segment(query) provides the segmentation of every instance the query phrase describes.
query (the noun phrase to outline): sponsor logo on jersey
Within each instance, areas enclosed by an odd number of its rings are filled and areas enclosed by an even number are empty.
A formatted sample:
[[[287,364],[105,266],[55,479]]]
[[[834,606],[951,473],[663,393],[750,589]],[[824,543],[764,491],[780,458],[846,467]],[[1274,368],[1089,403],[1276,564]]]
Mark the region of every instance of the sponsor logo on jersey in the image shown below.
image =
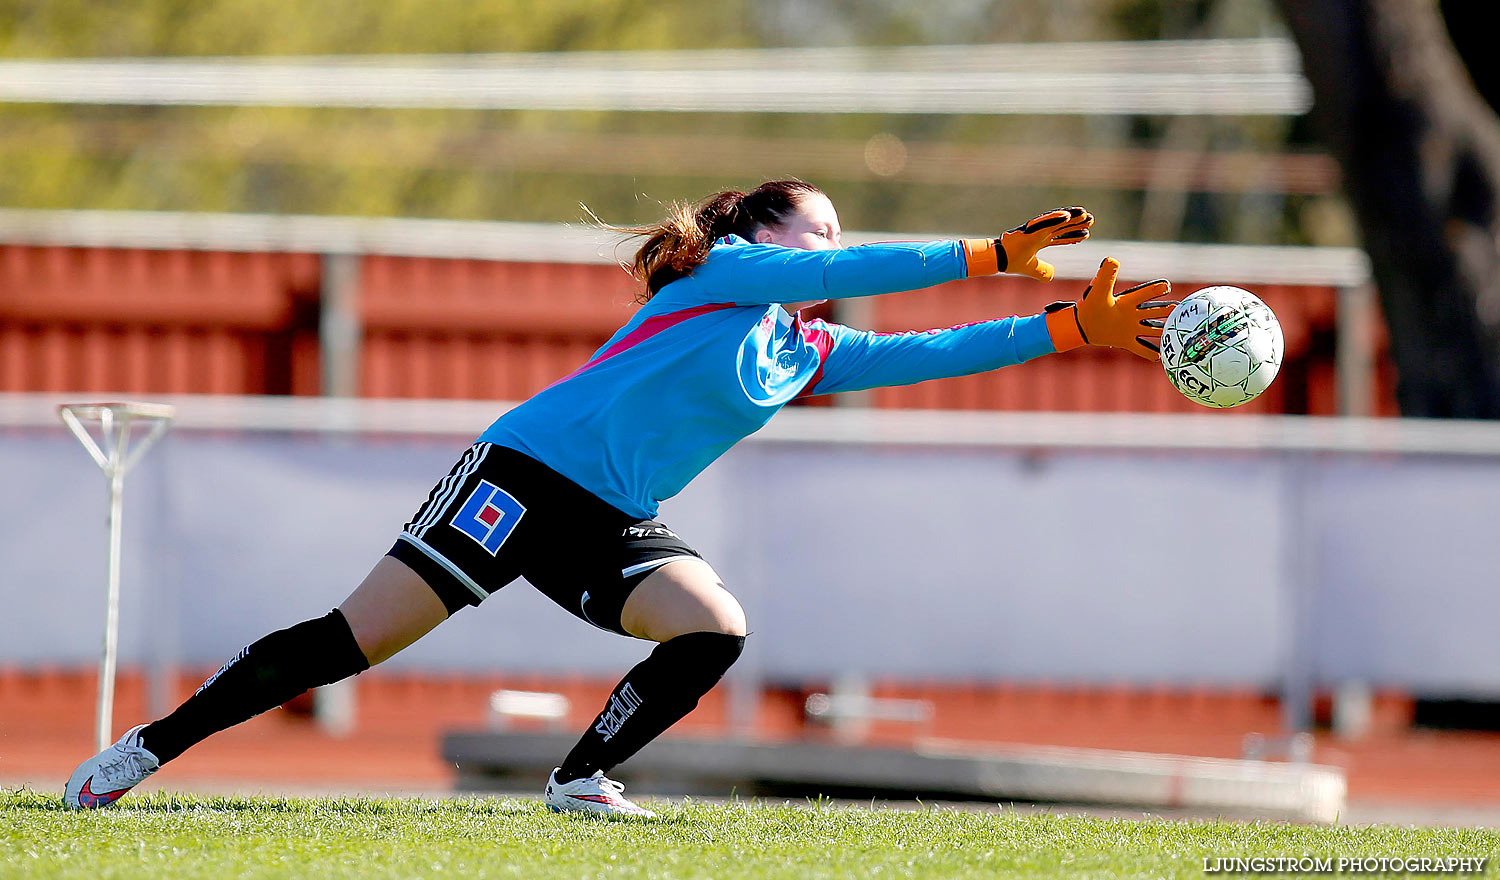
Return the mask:
[[[450,525],[472,538],[493,556],[497,554],[500,548],[515,529],[525,512],[525,507],[506,491],[486,480],[481,481],[451,520]]]

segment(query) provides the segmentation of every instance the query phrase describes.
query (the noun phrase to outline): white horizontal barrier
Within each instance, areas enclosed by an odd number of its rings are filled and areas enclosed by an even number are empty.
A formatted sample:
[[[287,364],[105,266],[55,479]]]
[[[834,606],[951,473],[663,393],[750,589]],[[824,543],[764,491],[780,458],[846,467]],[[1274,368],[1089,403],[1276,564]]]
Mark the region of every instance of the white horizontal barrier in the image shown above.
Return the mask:
[[[745,443],[776,442],[849,444],[1187,451],[1197,450],[1500,457],[1500,423],[1481,421],[1240,415],[1227,413],[1183,415],[1156,414],[935,411],[792,407],[784,410]],[[150,395],[149,400],[176,407],[175,431],[229,430],[253,434],[266,432],[367,433],[474,437],[513,402],[182,395]],[[53,427],[58,403],[78,401],[79,394],[11,394],[0,394],[0,426]],[[141,395],[99,393],[98,400],[133,399]]]
[[[648,791],[654,778],[753,795],[763,786],[876,790],[899,797],[914,791],[996,800],[1127,805],[1210,814],[1334,823],[1343,809],[1348,788],[1342,768],[1066,747],[1016,746],[977,747],[956,742],[920,741],[913,750],[834,743],[704,739],[667,736],[650,744],[619,770],[622,779]],[[474,790],[494,786],[496,776],[546,771],[572,742],[566,734],[453,732],[443,738],[443,757],[458,768],[460,788]]]
[[[575,263],[617,264],[632,252],[615,234],[585,225],[388,218],[121,211],[60,211],[0,209],[0,243],[58,246],[259,252],[360,253],[400,256]],[[1166,277],[1173,279],[1256,284],[1297,284],[1354,287],[1370,282],[1369,260],[1362,250],[1354,248],[1184,244],[1093,239],[1081,245],[1056,249],[1048,255],[1062,279],[1091,279],[1104,255],[1117,257],[1133,278]],[[845,232],[846,246],[890,240],[980,237],[997,233],[992,229],[919,235],[908,232]]]
[[[1285,39],[943,46],[871,49],[499,54],[494,55],[10,60],[0,62],[0,101],[157,105],[276,105],[280,106],[786,113],[1300,115],[1311,106],[1311,88],[1299,71],[1295,51]]]

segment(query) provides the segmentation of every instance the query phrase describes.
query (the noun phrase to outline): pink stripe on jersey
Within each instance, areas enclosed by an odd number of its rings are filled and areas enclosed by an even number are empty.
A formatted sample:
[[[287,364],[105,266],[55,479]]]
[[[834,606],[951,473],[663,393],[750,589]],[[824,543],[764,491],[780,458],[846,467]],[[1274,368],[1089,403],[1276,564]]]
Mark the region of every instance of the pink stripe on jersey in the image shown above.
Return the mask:
[[[736,303],[713,303],[651,317],[642,322],[640,326],[572,372],[548,386],[549,388],[566,381],[678,324],[691,318],[725,309],[737,307]]]
[[[799,330],[805,340],[816,348],[820,356],[819,366],[812,379],[797,396],[807,396],[814,393],[814,390],[823,377],[828,357],[833,348],[834,342],[832,335],[824,328],[821,320],[803,323],[798,316],[797,321]]]
[[[922,330],[888,331],[873,331],[874,335],[883,337],[925,335],[935,335],[950,331],[962,329],[1005,319],[985,319],[981,320],[962,323],[943,328],[937,328]]]

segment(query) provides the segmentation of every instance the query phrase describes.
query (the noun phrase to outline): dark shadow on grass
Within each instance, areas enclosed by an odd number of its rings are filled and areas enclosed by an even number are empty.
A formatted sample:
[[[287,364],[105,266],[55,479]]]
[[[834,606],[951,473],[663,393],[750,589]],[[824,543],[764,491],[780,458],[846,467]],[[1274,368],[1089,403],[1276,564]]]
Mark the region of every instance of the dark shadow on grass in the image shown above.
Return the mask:
[[[558,815],[544,809],[534,800],[500,800],[488,798],[461,797],[436,801],[429,799],[386,799],[358,797],[305,798],[236,796],[209,796],[163,791],[128,796],[106,809],[114,813],[167,815],[199,812],[214,814],[311,814],[318,811],[333,811],[347,815],[386,816],[418,816],[428,813],[458,813],[476,816],[512,817],[534,814],[539,817]],[[60,794],[23,789],[0,789],[0,815],[9,810],[50,813],[74,812],[66,807]],[[560,819],[603,825],[634,824],[678,827],[698,824],[696,819],[669,813],[652,819],[610,819],[584,814],[570,814]]]
[[[62,796],[58,794],[38,792],[27,788],[18,789],[0,789],[0,810],[21,810],[37,812],[67,812]]]
[[[702,825],[701,821],[677,815],[658,815],[654,818],[626,818],[614,819],[582,813],[560,814],[547,812],[539,815],[555,816],[560,821],[571,821],[586,825],[607,826],[637,826],[646,827],[666,825],[671,826]]]

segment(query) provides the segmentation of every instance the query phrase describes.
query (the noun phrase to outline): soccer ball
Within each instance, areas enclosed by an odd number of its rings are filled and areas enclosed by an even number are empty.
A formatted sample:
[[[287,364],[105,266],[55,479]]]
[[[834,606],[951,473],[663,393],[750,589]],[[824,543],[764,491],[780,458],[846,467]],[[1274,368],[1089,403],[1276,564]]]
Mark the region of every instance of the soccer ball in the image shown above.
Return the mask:
[[[1280,324],[1269,308],[1250,292],[1233,286],[1212,286],[1198,291],[1183,299],[1171,312],[1162,331],[1160,361],[1174,387],[1191,400],[1205,406],[1221,408],[1234,407],[1253,400],[1268,387],[1279,371],[1284,352],[1284,342]]]

